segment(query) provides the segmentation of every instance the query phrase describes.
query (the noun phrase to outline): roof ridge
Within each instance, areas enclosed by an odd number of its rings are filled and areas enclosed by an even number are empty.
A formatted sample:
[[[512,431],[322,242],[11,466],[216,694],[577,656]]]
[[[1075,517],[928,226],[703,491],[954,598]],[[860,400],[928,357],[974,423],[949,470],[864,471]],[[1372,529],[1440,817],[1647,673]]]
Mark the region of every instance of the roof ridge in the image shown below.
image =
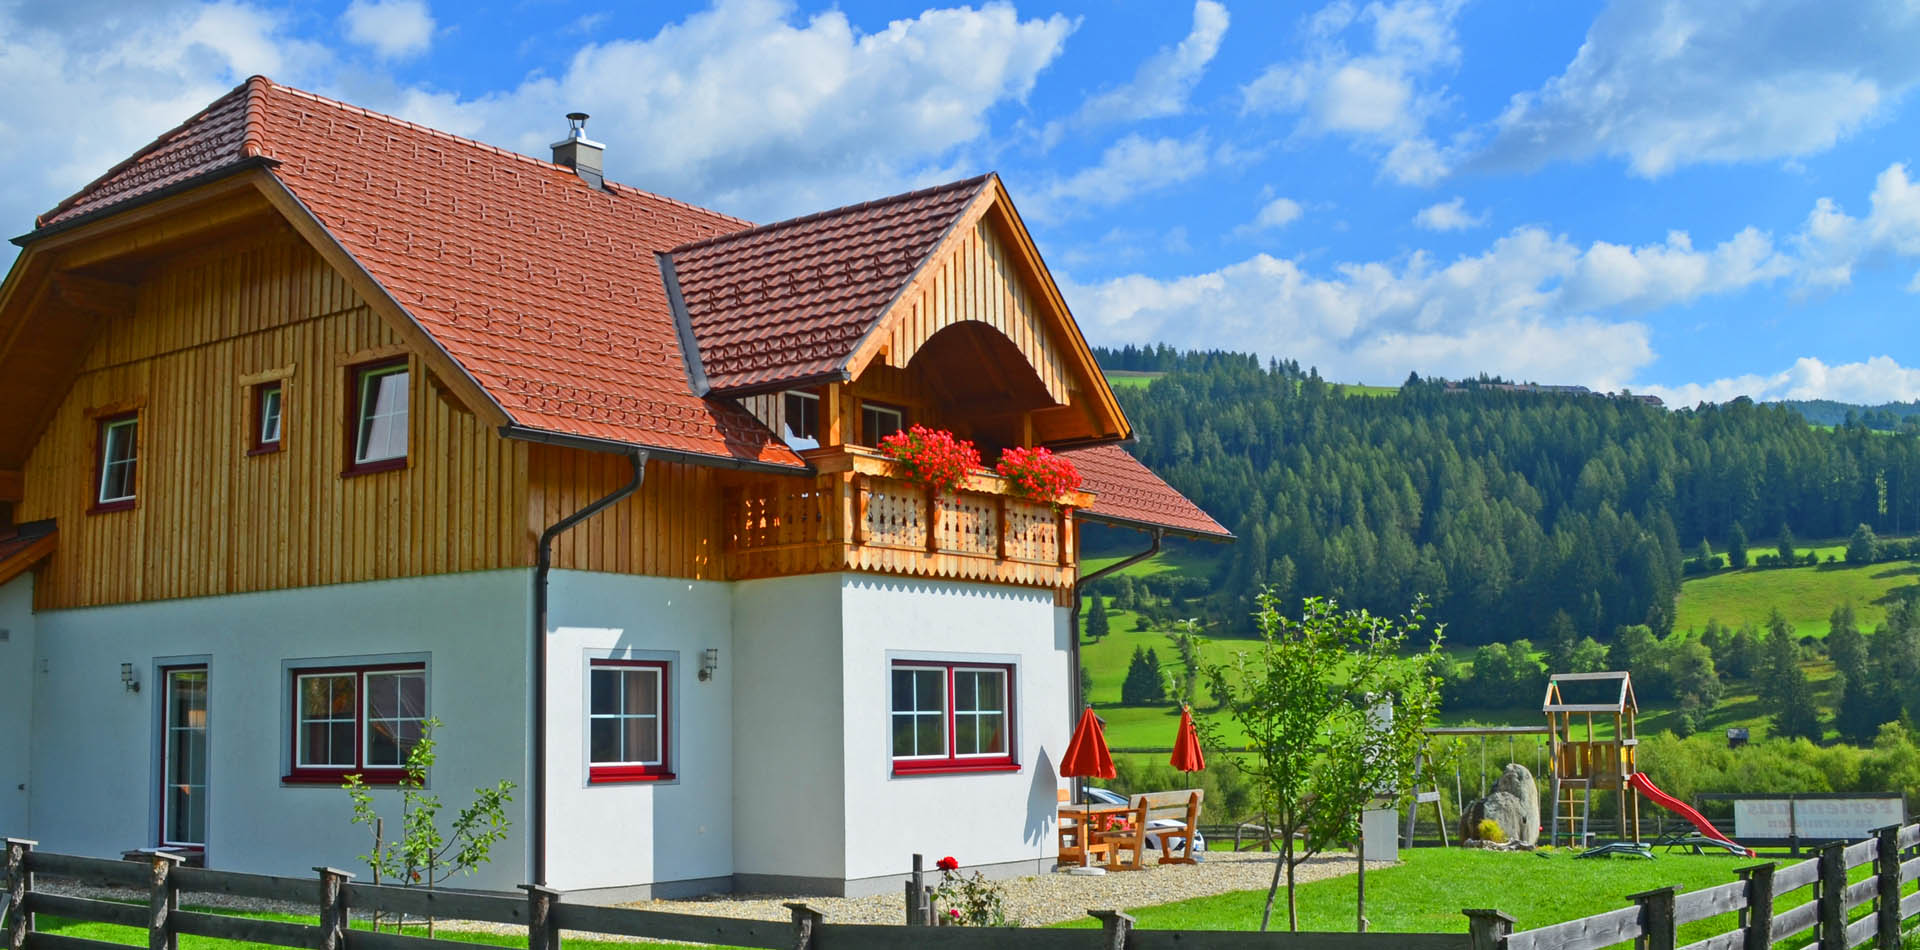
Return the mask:
[[[803,216],[768,223],[683,244],[671,249],[668,253],[673,254],[700,249],[742,238],[760,235],[812,222],[830,217],[904,201],[950,190],[958,190],[968,186],[982,186],[997,174],[990,171],[972,177],[854,204],[812,213]]]
[[[50,210],[35,216],[35,229],[43,228],[48,221],[78,204],[101,185],[147,156],[163,144],[205,117],[244,91],[251,93],[251,89],[259,80],[273,86],[272,81],[255,74],[220,96],[185,120],[167,130],[71,194]],[[247,123],[251,126],[254,110],[250,102]],[[249,131],[248,140],[254,139]]]
[[[261,80],[269,88],[304,98],[368,118],[395,124],[439,138],[474,147],[504,157],[537,165],[550,169],[565,168],[557,163],[488,143],[417,123],[400,117],[359,106],[306,90],[280,83],[263,76],[256,76],[248,81]],[[739,223],[746,227],[752,227],[751,221],[644,189],[607,179],[604,184],[629,192]]]

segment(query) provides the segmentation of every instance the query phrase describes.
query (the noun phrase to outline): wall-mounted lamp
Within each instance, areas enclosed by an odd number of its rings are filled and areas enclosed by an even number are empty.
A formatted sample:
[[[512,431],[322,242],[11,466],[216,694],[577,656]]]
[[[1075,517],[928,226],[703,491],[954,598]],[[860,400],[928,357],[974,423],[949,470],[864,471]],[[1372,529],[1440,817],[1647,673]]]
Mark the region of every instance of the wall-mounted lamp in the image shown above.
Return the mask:
[[[121,681],[126,690],[130,692],[139,692],[140,685],[132,662],[121,663]]]
[[[702,681],[708,681],[712,679],[718,667],[718,648],[708,648],[703,650],[700,668],[698,672],[698,678]]]

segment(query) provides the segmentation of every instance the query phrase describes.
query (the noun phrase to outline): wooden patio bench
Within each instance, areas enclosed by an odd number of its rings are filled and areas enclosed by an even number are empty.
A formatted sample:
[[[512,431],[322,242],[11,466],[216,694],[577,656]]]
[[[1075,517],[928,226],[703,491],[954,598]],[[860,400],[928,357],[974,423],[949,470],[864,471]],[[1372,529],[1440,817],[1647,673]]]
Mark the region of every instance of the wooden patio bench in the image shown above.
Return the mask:
[[[1157,838],[1162,851],[1159,864],[1196,864],[1192,851],[1199,824],[1204,792],[1200,788],[1140,794],[1134,798],[1138,823],[1142,826],[1142,834],[1151,833]],[[1152,822],[1162,819],[1180,822],[1181,827],[1150,827]]]

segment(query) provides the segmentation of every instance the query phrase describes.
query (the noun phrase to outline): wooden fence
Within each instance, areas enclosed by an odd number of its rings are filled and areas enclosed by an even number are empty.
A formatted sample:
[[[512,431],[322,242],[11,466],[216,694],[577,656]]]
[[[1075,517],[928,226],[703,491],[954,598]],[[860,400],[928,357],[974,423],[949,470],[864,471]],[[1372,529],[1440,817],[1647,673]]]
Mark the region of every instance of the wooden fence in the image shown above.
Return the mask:
[[[180,935],[191,935],[313,950],[498,950],[481,944],[348,928],[350,915],[376,913],[490,922],[525,928],[529,950],[561,950],[562,932],[650,938],[683,943],[783,950],[866,950],[924,946],[936,950],[1185,950],[1194,946],[1230,950],[1494,950],[1489,940],[1500,917],[1493,911],[1467,912],[1473,934],[1319,933],[1135,930],[1132,917],[1118,911],[1092,910],[1101,929],[985,928],[830,923],[804,903],[790,903],[790,921],[751,920],[566,903],[557,891],[525,884],[526,898],[354,883],[350,872],[319,867],[315,878],[280,877],[187,867],[175,856],[157,852],[147,861],[79,857],[38,851],[30,840],[6,839],[6,891],[0,895],[5,950],[126,950],[127,945],[35,930],[35,914],[145,929],[149,950],[178,950]],[[196,892],[316,906],[318,924],[302,924],[182,910],[182,897]],[[78,898],[35,890],[36,874],[141,889],[149,895],[145,904]]]

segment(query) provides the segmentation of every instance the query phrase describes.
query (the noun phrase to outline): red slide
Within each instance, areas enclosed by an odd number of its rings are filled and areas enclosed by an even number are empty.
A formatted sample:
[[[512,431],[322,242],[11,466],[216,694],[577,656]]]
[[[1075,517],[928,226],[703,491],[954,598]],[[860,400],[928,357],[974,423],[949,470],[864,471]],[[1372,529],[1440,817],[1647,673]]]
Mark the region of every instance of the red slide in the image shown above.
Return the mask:
[[[1710,822],[1696,810],[1685,803],[1669,795],[1654,785],[1644,773],[1636,773],[1629,777],[1628,782],[1637,792],[1664,808],[1682,817],[1695,827],[1701,834],[1718,842],[1745,851],[1750,858],[1755,852],[1737,845],[1724,835]]]

